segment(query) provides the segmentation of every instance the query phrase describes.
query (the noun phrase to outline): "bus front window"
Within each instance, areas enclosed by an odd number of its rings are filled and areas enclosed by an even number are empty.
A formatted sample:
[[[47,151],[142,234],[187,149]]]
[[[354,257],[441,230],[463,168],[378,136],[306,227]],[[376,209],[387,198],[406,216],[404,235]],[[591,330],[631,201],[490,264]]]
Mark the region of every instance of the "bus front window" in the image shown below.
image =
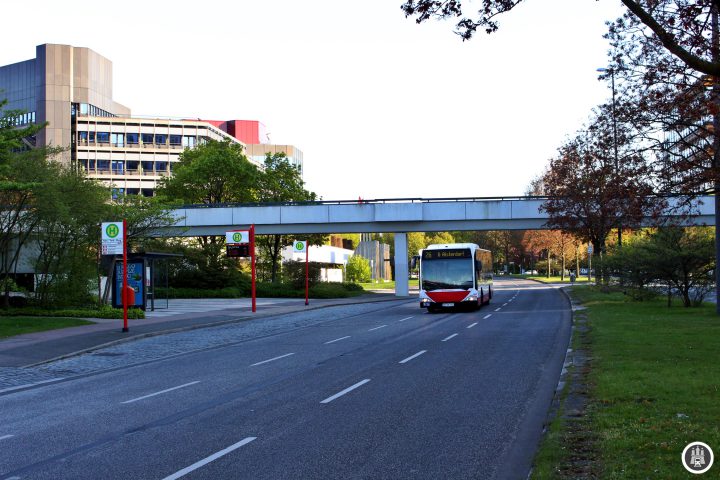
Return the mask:
[[[474,284],[473,280],[474,270],[472,265],[472,261],[465,258],[457,259],[432,259],[424,260],[422,264],[422,283],[421,288],[425,290],[450,289],[468,289],[473,288]]]

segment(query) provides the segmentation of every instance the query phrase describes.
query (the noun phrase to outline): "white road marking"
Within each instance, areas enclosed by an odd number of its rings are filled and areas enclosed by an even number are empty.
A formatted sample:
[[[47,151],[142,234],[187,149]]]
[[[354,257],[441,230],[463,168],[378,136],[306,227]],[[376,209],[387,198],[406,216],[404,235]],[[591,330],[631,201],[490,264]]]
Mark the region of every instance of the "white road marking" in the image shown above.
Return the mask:
[[[342,396],[363,385],[369,382],[371,379],[365,379],[341,391],[336,394],[329,397],[321,401],[320,403],[325,404],[329,403],[334,400]]]
[[[453,334],[449,336],[442,340],[444,342],[449,340],[453,338],[459,334],[456,333],[454,334]]]
[[[386,327],[388,325],[380,325],[382,326],[375,327],[368,330],[368,331],[372,331]]]
[[[414,316],[410,316],[399,320],[399,322],[402,322],[408,320],[412,318],[414,318]]]
[[[501,310],[502,307],[498,307],[500,308],[495,309],[495,313],[496,312],[500,310]]]
[[[0,436],[0,440],[3,440],[14,437],[14,435],[2,435],[4,436]]]
[[[426,353],[426,350],[421,350],[421,351],[409,357],[404,359],[399,362],[401,364],[403,364],[412,360],[415,358],[416,358],[425,353]]]
[[[477,325],[477,322],[471,324],[467,327],[465,328],[469,328],[468,329],[473,327]]]
[[[248,437],[234,444],[187,467],[171,475],[164,478],[163,480],[175,480],[223,456],[255,440],[258,437]]]
[[[345,336],[323,343],[325,344],[329,344],[343,340],[352,337],[350,336]]]
[[[148,398],[172,391],[189,386],[199,383],[199,381],[195,381],[189,383],[174,387],[157,392],[147,395],[126,401],[120,403],[125,404],[131,403]]]
[[[295,354],[294,352],[290,353],[279,356],[266,360],[255,363],[249,366],[255,366],[263,364],[287,357]]]
[[[489,314],[484,317],[482,318],[485,319],[486,319],[492,316],[492,314]]]
[[[502,305],[504,307],[505,305],[506,307],[508,303],[507,302]]]

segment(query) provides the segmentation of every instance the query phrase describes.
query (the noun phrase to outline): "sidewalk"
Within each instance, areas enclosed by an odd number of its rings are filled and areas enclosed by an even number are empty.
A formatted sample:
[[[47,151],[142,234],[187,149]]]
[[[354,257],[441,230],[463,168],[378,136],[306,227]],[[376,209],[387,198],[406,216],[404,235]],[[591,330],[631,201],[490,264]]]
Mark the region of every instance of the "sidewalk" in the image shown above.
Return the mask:
[[[122,333],[122,320],[90,319],[94,324],[20,335],[0,340],[0,367],[15,367],[28,366],[77,354],[111,344],[120,343],[150,336],[191,329],[268,317],[340,305],[345,305],[402,300],[390,293],[374,293],[351,298],[335,299],[312,299],[307,307],[302,299],[257,299],[257,313],[251,313],[250,299],[204,300],[184,300],[170,301],[170,309],[146,313],[149,318],[137,320],[129,320],[129,332]]]

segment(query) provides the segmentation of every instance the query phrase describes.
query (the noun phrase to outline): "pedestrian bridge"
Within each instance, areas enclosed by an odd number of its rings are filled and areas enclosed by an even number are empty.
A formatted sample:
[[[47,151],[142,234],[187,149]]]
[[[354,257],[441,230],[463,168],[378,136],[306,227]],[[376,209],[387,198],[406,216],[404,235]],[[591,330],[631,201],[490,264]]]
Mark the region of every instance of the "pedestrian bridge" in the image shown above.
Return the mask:
[[[540,197],[496,197],[488,198],[394,199],[345,201],[327,201],[280,204],[198,205],[185,206],[172,211],[177,221],[175,227],[158,233],[162,235],[183,236],[223,235],[226,231],[245,228],[254,223],[256,234],[366,233],[395,233],[395,260],[397,295],[407,295],[407,257],[407,232],[432,232],[436,231],[545,229],[548,216],[539,209],[546,198]],[[708,196],[700,198],[697,215],[683,220],[686,225],[714,225],[714,198]],[[672,205],[678,204],[674,199],[670,199]],[[673,217],[670,209],[667,216]]]

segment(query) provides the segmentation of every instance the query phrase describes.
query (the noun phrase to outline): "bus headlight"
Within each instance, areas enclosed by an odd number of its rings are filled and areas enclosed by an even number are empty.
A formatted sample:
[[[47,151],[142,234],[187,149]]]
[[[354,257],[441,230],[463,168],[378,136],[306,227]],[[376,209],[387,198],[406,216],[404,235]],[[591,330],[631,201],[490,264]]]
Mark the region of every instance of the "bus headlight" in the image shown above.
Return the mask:
[[[466,301],[475,302],[479,299],[478,298],[477,295],[471,295],[466,298]]]

